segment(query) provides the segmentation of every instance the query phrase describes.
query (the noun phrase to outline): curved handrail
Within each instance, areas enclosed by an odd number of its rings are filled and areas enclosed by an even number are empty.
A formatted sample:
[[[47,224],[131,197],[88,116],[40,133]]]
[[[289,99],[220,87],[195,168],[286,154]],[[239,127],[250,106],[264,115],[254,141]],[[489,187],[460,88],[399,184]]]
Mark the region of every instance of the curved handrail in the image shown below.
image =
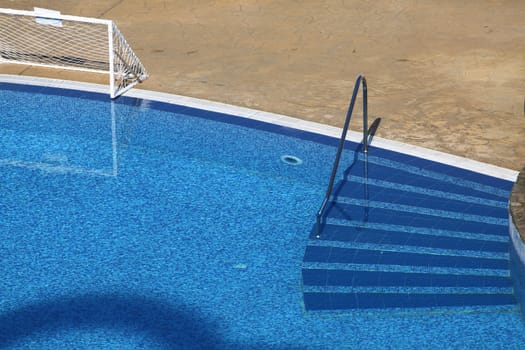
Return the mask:
[[[338,149],[332,171],[325,196],[325,197],[319,210],[316,215],[316,237],[319,238],[321,231],[321,220],[329,200],[332,193],[335,177],[338,169],[341,156],[344,146],[348,129],[354,106],[361,83],[363,87],[363,152],[368,152],[368,134],[367,111],[367,87],[366,78],[360,73],[357,78],[343,128]]]

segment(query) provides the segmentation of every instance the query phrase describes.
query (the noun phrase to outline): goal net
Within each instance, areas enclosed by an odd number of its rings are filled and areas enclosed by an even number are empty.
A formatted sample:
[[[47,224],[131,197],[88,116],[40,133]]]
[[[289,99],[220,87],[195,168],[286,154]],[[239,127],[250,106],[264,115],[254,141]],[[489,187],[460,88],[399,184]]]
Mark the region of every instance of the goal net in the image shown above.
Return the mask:
[[[57,11],[35,8],[33,12],[7,9],[0,9],[0,63],[24,64],[109,74],[109,91],[111,98],[117,97],[148,77],[147,72],[114,23],[109,20],[63,15]]]

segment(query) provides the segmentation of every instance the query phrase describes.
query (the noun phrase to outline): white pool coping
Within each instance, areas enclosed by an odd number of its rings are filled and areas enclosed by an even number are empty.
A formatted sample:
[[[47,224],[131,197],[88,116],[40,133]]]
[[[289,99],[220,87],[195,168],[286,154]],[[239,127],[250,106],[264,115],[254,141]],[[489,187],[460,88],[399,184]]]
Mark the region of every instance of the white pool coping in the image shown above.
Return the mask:
[[[125,94],[127,96],[175,104],[252,119],[277,125],[337,138],[341,137],[341,128],[273,113],[196,98],[141,89],[132,89]],[[373,146],[434,161],[510,181],[516,181],[519,172],[517,171],[438,151],[386,139],[374,136],[372,142]],[[80,90],[107,94],[109,101],[108,85],[36,77],[0,74],[0,82],[51,87]],[[362,133],[349,130],[347,134],[347,140],[358,142],[362,141]]]

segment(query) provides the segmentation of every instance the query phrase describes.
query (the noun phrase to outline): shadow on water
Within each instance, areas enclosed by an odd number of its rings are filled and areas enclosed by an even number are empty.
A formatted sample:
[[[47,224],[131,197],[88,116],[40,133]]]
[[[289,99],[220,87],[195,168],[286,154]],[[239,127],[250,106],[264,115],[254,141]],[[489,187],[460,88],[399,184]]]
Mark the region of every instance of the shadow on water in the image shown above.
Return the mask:
[[[142,296],[132,296],[113,294],[89,294],[42,301],[25,305],[20,308],[0,315],[0,348],[4,348],[38,332],[52,332],[83,327],[127,329],[152,336],[167,349],[188,348],[197,348],[216,349],[217,340],[215,335],[210,331],[214,328],[209,321],[203,319],[193,310],[179,305],[175,306]]]
[[[343,173],[343,179],[346,180],[356,165],[359,159],[359,155],[363,150],[363,143],[361,142],[356,149],[353,154],[353,158],[350,163],[346,168]],[[381,120],[380,116],[373,121],[368,130],[368,144],[370,145],[379,127]],[[343,183],[340,183],[338,187],[334,189],[333,194],[334,198],[337,198],[341,190]],[[368,157],[364,156],[365,167],[362,175],[365,180],[367,179],[367,173],[365,172],[367,163],[367,158]]]
[[[368,203],[368,153],[363,153],[363,142],[361,142],[353,153],[353,158],[350,163],[343,172],[343,182],[340,182],[333,192],[333,200],[327,209],[327,213],[331,210],[335,210],[340,212],[340,214],[348,220],[355,220],[365,222],[368,220],[368,213],[369,209],[367,204],[363,208],[363,213],[348,213],[337,205],[337,199],[350,175],[353,171],[355,172],[359,171],[360,166],[358,166],[359,154],[362,153],[362,169],[360,174],[353,174],[362,177],[363,183],[362,182],[364,196],[363,200]],[[370,145],[378,129],[381,122],[381,118],[377,117],[370,126],[367,133],[368,143]],[[357,182],[355,186],[359,185]]]
[[[3,349],[20,342],[29,341],[32,335],[41,332],[56,334],[64,330],[92,328],[97,329],[124,329],[131,334],[141,334],[149,336],[156,345],[166,349],[269,349],[273,350],[286,349],[303,349],[292,345],[272,345],[261,343],[236,344],[224,339],[217,334],[218,325],[200,315],[198,310],[181,305],[161,301],[141,295],[107,294],[89,294],[83,295],[64,297],[27,304],[15,310],[0,314],[0,348]],[[141,347],[148,348],[147,340]],[[240,335],[232,334],[234,338]]]
[[[381,117],[377,117],[370,126],[368,130],[368,134],[367,134],[369,138],[368,140],[368,144],[371,144],[372,140],[376,133],[378,128],[379,128],[381,121]]]

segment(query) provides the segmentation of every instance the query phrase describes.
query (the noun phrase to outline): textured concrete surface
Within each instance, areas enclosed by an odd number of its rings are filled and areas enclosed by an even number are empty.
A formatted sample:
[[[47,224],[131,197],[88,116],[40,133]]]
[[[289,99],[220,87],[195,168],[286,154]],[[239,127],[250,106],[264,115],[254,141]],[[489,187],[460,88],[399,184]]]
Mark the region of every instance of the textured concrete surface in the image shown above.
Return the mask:
[[[450,153],[517,170],[525,164],[525,117],[524,113],[525,79],[525,2],[520,0],[438,1],[381,0],[373,1],[285,1],[227,0],[217,1],[155,0],[73,1],[43,0],[0,0],[0,7],[30,10],[34,6],[59,10],[65,14],[113,19],[152,75],[140,88],[203,98],[287,115],[337,126],[342,126],[355,76],[362,72],[367,76],[369,88],[369,110],[372,117],[381,116],[383,120],[376,135]],[[106,83],[106,77],[22,66],[2,65],[0,73],[34,75]],[[360,121],[357,114],[351,124],[351,129],[360,130]]]

